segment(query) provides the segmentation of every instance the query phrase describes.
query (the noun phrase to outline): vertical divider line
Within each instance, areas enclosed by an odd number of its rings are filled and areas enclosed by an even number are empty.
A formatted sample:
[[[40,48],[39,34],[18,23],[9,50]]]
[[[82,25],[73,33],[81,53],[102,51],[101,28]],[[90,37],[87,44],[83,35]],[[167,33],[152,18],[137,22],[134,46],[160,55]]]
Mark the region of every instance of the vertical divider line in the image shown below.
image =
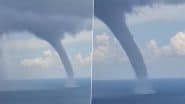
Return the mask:
[[[94,0],[92,0],[92,22],[91,31],[92,35],[91,40],[92,38],[91,42],[92,40],[91,44],[92,42],[91,49],[91,56],[90,54],[91,60],[91,79],[90,77],[91,82],[91,86],[90,91],[91,89],[90,94],[90,104],[92,104],[93,96],[93,89],[92,91],[93,87],[93,80],[92,82],[93,78],[93,58],[94,54],[93,56],[94,42],[94,35],[93,37],[94,33]]]

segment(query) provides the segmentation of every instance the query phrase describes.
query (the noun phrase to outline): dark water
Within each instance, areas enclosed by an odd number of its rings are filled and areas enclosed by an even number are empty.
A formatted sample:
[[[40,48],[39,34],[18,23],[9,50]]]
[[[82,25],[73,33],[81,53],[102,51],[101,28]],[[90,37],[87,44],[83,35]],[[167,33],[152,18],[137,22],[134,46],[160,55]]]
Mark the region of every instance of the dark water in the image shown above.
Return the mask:
[[[79,83],[80,87],[72,88],[65,88],[64,85],[64,81],[62,80],[31,80],[27,81],[6,81],[2,83],[1,82],[0,100],[0,104],[89,104],[90,102],[90,80],[78,80],[77,82]]]
[[[135,81],[131,80],[109,81],[104,80],[98,81],[93,81],[93,104],[185,104],[185,79],[154,79],[156,80],[152,80],[148,81],[153,85],[153,89],[155,89],[156,93],[150,94],[141,95],[135,94],[134,95],[133,90],[135,87]]]

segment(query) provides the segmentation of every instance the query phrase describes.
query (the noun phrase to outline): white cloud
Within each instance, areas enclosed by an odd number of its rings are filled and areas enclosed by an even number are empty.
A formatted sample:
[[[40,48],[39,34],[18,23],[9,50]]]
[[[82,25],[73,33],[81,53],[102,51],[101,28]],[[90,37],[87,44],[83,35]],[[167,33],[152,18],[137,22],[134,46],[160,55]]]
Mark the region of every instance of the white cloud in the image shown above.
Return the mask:
[[[101,63],[105,63],[109,62],[108,63],[113,61],[114,60],[116,61],[114,62],[119,62],[121,63],[127,61],[128,61],[124,54],[125,54],[121,47],[117,44],[119,44],[115,38],[111,37],[110,36],[105,34],[104,32],[103,34],[97,35],[95,37],[95,41],[94,39],[95,46],[93,50],[93,57],[94,61],[98,63],[98,62]]]
[[[47,57],[52,57],[52,53],[51,50],[47,50],[43,52],[43,55]]]
[[[81,56],[83,55],[79,53],[77,54],[76,54],[74,58],[75,60],[75,64],[81,67],[90,67],[91,61],[91,54],[90,54],[86,56]]]
[[[87,77],[89,78],[91,75],[91,54],[85,55],[81,54],[83,53],[79,53],[75,55],[74,56],[74,60],[72,60],[73,62],[73,66],[75,77],[80,77],[83,78],[81,77],[86,78],[84,77],[88,78]]]
[[[158,56],[170,56],[174,55],[179,56],[185,56],[185,33],[181,32],[176,33],[173,37],[170,38],[168,43],[165,45],[159,46],[157,42],[154,40],[150,40],[147,46],[149,50],[153,53]]]
[[[28,58],[24,59],[20,62],[22,66],[27,67],[32,67],[43,68],[47,68],[53,65],[52,63],[53,59],[53,53],[49,50],[45,50],[47,51],[44,51],[42,55],[38,57],[32,58]]]
[[[110,40],[109,41],[110,37],[109,36],[105,34],[100,34],[102,35],[96,35],[94,42],[96,44],[96,48],[95,46],[93,50],[93,55],[94,59],[98,61],[102,61],[109,57],[110,48],[109,44]]]
[[[99,35],[98,34],[95,38],[97,43],[98,41],[100,45],[102,42],[104,45],[104,42],[108,43],[106,42],[111,38],[109,36],[104,33],[105,34]]]
[[[176,54],[181,55],[185,55],[185,33],[181,32],[178,32],[175,36],[170,39],[170,45]]]
[[[185,4],[177,5],[166,5],[162,4],[164,5],[155,5],[151,7],[148,6],[136,8],[135,9],[136,12],[132,13],[127,15],[127,19],[129,24],[136,24],[140,23],[147,22],[155,20],[160,20],[177,21],[184,20],[185,16],[184,12],[185,8]]]

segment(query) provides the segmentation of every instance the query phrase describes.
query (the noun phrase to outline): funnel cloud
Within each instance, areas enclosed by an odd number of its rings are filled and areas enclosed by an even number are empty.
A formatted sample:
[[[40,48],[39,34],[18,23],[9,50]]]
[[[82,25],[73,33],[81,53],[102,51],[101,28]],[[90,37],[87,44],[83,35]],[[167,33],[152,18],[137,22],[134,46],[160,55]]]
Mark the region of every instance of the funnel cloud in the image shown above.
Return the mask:
[[[0,35],[7,33],[17,32],[24,31],[30,32],[39,38],[48,42],[57,52],[63,64],[69,79],[73,79],[74,77],[73,69],[71,63],[67,54],[61,42],[60,41],[65,37],[64,33],[74,34],[82,30],[83,29],[90,29],[89,26],[89,21],[91,20],[92,14],[92,4],[91,0],[78,0],[78,1],[74,3],[74,0],[12,0],[0,0]]]

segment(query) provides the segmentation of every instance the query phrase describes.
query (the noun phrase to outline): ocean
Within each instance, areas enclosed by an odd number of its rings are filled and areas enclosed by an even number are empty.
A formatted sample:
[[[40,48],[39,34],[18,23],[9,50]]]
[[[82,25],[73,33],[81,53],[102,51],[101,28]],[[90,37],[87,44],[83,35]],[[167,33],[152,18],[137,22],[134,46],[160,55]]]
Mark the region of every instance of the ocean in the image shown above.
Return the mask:
[[[68,88],[64,87],[64,80],[58,79],[49,79],[47,80],[21,80],[7,81],[1,82],[0,91],[0,104],[90,104],[90,95],[91,90],[90,79],[82,80],[77,80],[77,82],[80,86],[81,87]],[[93,97],[92,104],[185,104],[185,79],[154,79],[149,81],[152,86],[153,84],[153,88],[156,92],[157,93],[149,94],[145,94],[141,95],[133,93],[133,89],[135,88],[135,81],[133,80],[93,80]]]
[[[134,93],[133,89],[134,89],[136,85],[136,81],[132,80],[94,80],[93,83],[93,104],[185,104],[185,79],[151,79],[153,80],[149,80],[150,85],[152,85],[154,90],[155,90],[155,93],[151,94],[144,94],[142,95]]]
[[[47,80],[23,80],[5,81],[1,83],[0,94],[0,104],[90,104],[90,80],[77,80],[78,83],[80,87],[69,88],[65,88],[64,85],[64,80],[58,79],[51,79]]]

